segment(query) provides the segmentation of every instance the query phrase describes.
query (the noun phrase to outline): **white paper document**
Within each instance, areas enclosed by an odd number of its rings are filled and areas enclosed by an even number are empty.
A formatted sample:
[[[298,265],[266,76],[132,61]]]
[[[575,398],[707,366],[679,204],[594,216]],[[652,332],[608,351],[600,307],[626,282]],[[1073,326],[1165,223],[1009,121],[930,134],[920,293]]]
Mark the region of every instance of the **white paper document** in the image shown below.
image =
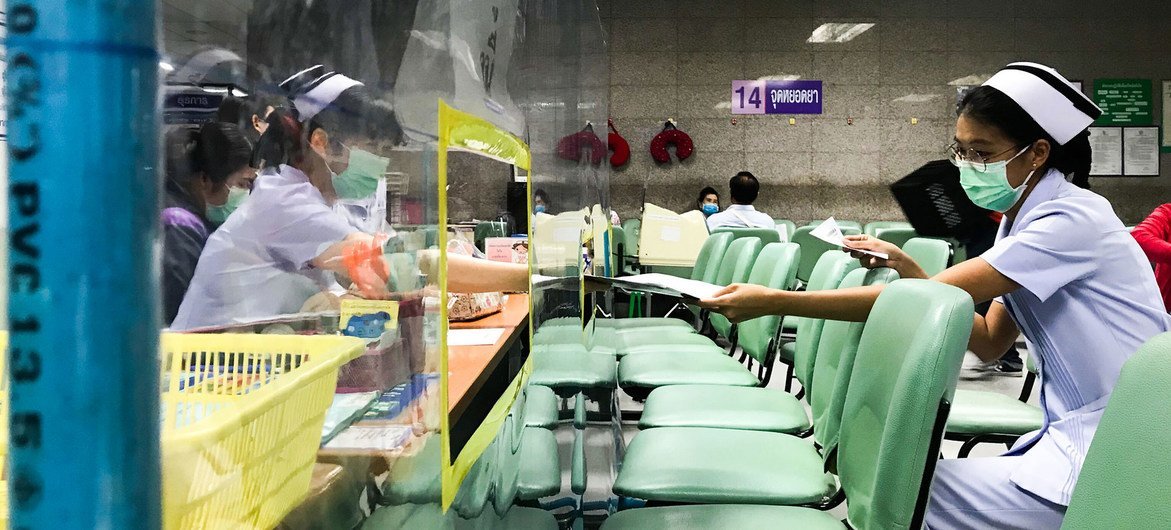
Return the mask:
[[[591,280],[608,283],[614,286],[629,290],[637,290],[677,297],[697,300],[711,298],[713,294],[724,287],[696,280],[686,279],[664,274],[652,273],[615,278],[590,277]]]
[[[853,251],[877,257],[881,259],[889,259],[889,255],[885,253],[876,252],[853,248],[846,244],[843,233],[832,216],[821,223],[810,232],[811,235],[826,242],[838,247],[847,248]]]
[[[449,329],[448,334],[448,346],[483,346],[494,345],[500,338],[506,329],[502,328],[483,328],[481,329]]]
[[[340,433],[324,446],[328,449],[353,450],[370,450],[389,451],[399,449],[412,437],[411,425],[379,424],[363,424],[359,423],[351,426]]]

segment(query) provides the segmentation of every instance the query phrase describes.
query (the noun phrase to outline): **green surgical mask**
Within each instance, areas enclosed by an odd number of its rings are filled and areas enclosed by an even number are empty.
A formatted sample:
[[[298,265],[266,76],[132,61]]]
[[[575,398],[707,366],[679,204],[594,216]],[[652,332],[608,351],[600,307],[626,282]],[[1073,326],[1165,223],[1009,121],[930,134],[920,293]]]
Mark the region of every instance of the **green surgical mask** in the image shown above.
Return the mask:
[[[233,187],[230,188],[226,202],[222,205],[216,205],[208,204],[206,208],[206,213],[209,220],[215,224],[222,224],[227,220],[228,216],[247,200],[249,193],[248,189]]]
[[[368,197],[376,191],[379,181],[385,173],[389,165],[389,159],[360,149],[351,149],[347,168],[341,173],[335,176],[332,181],[338,199],[351,200],[360,199]]]
[[[956,161],[960,174],[960,182],[970,200],[979,207],[1003,213],[1008,211],[1018,202],[1035,170],[1030,172],[1023,183],[1019,186],[1014,188],[1009,184],[1007,176],[1007,164],[1029,149],[1031,145],[1025,147],[1010,159],[998,162],[986,163],[982,171],[978,168],[978,164],[964,160]]]

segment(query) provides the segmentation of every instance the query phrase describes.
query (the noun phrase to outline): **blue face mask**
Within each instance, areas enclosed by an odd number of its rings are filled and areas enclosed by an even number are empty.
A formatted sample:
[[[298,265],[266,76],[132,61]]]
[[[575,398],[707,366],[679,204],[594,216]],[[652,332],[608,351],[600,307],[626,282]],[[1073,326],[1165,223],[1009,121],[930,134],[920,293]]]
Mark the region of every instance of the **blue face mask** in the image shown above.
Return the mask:
[[[545,205],[541,204],[537,204],[534,208],[534,212],[537,213],[543,213],[547,210],[546,209]]]
[[[719,211],[719,205],[711,203],[706,203],[702,205],[702,209],[703,213],[707,216],[711,216]]]

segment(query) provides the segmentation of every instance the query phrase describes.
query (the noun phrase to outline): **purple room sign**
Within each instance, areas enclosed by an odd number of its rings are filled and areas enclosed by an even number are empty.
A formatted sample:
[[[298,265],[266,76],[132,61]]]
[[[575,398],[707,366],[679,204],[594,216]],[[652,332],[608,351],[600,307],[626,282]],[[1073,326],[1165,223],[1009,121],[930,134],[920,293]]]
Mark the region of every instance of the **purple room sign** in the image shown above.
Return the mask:
[[[733,81],[731,106],[733,114],[821,114],[823,103],[823,88],[821,80],[770,81]]]

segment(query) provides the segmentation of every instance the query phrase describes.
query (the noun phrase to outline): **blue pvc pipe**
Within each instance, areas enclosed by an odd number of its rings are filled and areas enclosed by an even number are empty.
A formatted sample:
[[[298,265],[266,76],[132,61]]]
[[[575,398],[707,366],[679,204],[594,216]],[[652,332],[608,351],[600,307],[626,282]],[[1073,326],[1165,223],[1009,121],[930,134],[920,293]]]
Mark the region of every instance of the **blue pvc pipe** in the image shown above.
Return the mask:
[[[9,170],[9,310],[11,395],[9,484],[12,528],[72,528],[154,529],[162,524],[159,461],[158,288],[154,260],[158,214],[158,60],[154,0],[81,1],[73,0],[9,0],[7,4],[7,87]]]

